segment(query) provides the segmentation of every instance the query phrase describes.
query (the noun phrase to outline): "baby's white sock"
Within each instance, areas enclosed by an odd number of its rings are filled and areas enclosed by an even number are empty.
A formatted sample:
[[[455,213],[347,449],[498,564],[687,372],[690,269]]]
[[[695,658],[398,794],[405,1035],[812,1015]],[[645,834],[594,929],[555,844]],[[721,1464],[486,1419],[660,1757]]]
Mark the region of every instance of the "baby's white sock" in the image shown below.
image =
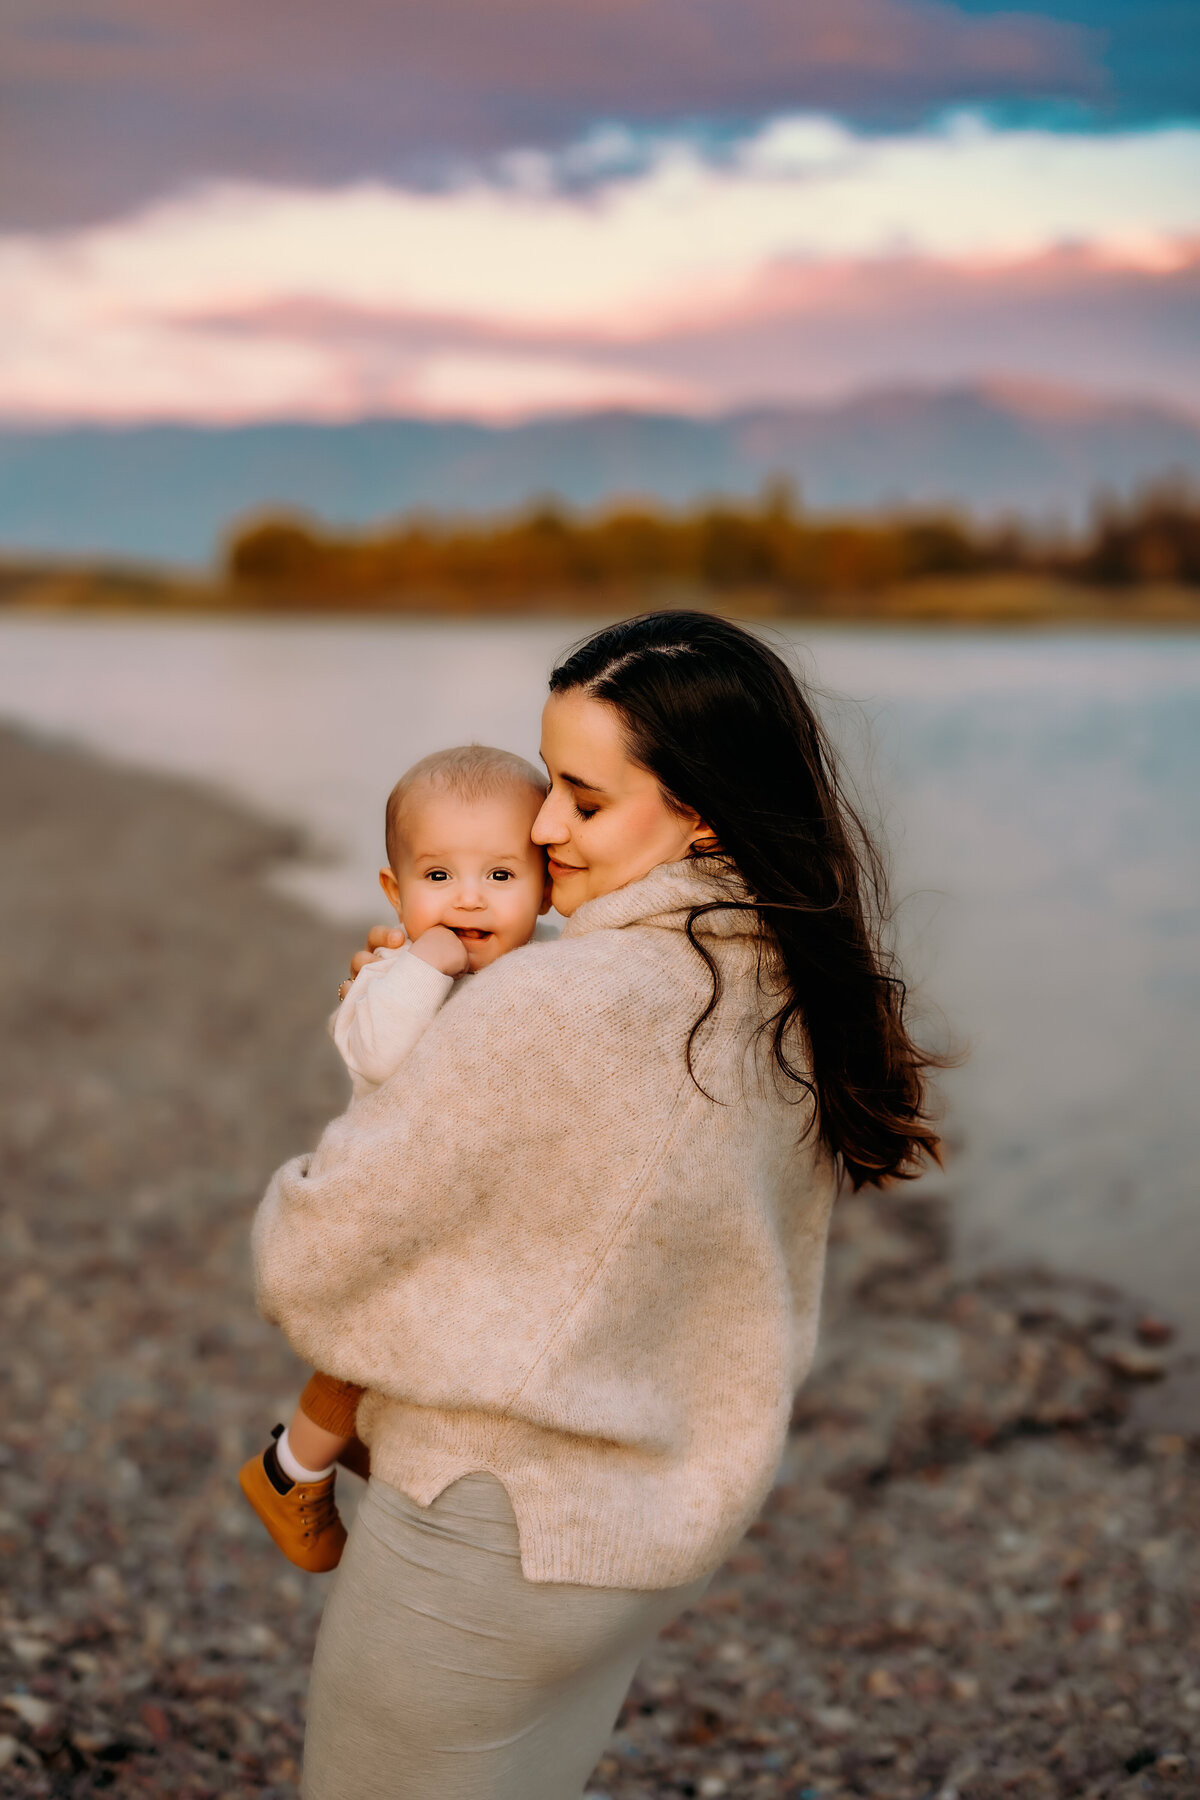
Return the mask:
[[[336,1465],[332,1464],[323,1469],[314,1471],[305,1467],[295,1456],[290,1446],[288,1430],[286,1428],[276,1442],[276,1455],[279,1466],[292,1481],[306,1484],[320,1481],[332,1473]]]

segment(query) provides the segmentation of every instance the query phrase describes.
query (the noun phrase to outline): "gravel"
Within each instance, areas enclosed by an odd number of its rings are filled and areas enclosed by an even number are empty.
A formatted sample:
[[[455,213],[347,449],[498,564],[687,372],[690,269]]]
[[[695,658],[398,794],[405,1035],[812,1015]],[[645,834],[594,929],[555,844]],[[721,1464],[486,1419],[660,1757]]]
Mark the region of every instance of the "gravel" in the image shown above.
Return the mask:
[[[279,1558],[235,1488],[235,1469],[292,1401],[302,1371],[250,1302],[246,1228],[267,1174],[343,1104],[344,1081],[322,1029],[349,947],[347,936],[271,893],[263,874],[299,848],[293,835],[188,787],[105,765],[55,744],[0,732],[0,981],[6,1426],[0,1456],[0,1796],[154,1796],[179,1800],[296,1796],[308,1660],[328,1578],[305,1578]],[[1156,1400],[1197,1380],[1173,1355],[1171,1321],[1141,1317],[1118,1292],[1016,1268],[966,1280],[949,1260],[950,1201],[903,1191],[839,1203],[820,1366],[800,1397],[779,1484],[764,1514],[693,1612],[673,1626],[644,1664],[589,1791],[592,1800],[770,1796],[774,1800],[983,1800],[1200,1794],[1200,1446]]]

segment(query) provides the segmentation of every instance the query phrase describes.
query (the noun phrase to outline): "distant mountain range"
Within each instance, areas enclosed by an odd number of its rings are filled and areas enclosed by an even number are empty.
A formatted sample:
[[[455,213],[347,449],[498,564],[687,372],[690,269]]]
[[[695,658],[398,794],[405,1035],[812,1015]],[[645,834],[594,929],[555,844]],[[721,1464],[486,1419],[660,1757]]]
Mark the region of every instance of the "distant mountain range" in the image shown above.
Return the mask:
[[[936,392],[905,390],[870,393],[838,404],[748,411],[707,419],[620,411],[558,417],[505,426],[391,417],[344,424],[268,423],[226,428],[167,425],[0,430],[0,552],[93,557],[191,566],[209,563],[232,523],[269,509],[309,512],[331,526],[354,527],[380,523],[417,508],[452,514],[497,513],[552,495],[579,509],[637,495],[675,506],[710,496],[753,496],[773,477],[786,477],[813,510],[952,507],[988,518],[1013,512],[1037,520],[1081,518],[1096,493],[1126,494],[1165,474],[1200,481],[1200,421],[1155,404],[1106,402],[1050,391],[998,385]]]

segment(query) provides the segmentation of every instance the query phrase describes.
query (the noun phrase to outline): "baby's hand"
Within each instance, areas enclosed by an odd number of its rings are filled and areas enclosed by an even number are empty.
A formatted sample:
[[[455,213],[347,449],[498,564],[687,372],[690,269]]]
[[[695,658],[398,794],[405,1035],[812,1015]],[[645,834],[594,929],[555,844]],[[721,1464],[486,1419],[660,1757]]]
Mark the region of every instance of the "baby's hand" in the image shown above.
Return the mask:
[[[410,952],[448,976],[457,977],[469,969],[469,959],[465,945],[451,929],[442,925],[436,925],[429,928],[410,944]]]

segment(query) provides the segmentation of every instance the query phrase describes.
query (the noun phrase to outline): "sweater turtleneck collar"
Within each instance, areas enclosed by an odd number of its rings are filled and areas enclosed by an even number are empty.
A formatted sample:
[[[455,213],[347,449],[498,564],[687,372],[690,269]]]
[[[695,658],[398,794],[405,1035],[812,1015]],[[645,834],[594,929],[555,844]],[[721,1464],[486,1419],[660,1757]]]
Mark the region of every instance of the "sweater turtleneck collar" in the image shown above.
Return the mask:
[[[713,901],[747,900],[750,892],[730,862],[708,856],[661,864],[641,879],[582,903],[565,923],[563,938],[576,937],[598,930],[619,928],[636,924],[652,924],[682,930],[689,910]],[[711,912],[698,919],[696,929],[701,935],[732,936],[757,936],[761,928],[758,916],[753,910],[739,908]]]

